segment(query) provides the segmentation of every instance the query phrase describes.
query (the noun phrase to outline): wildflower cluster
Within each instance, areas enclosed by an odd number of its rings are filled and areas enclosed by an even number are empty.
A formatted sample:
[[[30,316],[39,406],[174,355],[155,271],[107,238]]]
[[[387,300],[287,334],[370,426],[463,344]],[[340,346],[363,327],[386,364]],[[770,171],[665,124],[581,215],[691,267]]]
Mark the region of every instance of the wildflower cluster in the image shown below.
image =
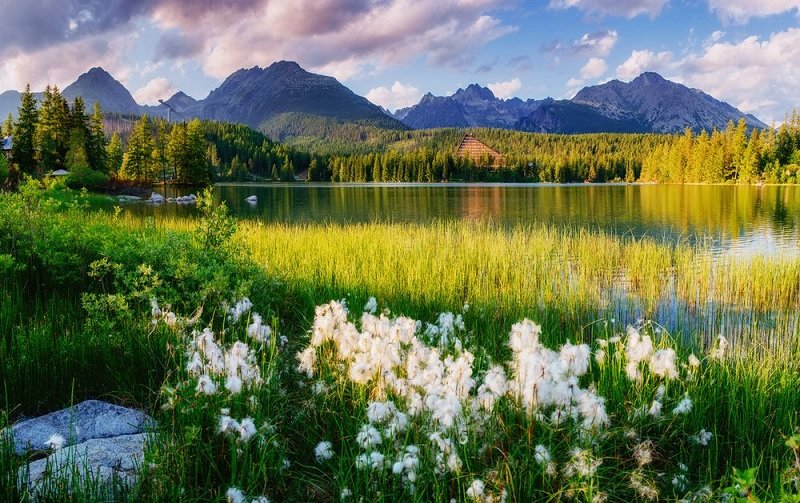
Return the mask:
[[[690,487],[686,470],[675,470],[654,479],[654,465],[664,469],[657,431],[665,409],[674,417],[691,413],[694,405],[682,380],[694,376],[701,361],[693,354],[682,364],[673,348],[659,346],[646,326],[628,327],[625,333],[596,341],[595,360],[599,371],[605,368],[624,379],[615,385],[629,391],[610,412],[596,382],[588,380],[593,365],[591,346],[566,342],[557,351],[541,343],[541,327],[528,319],[512,325],[508,341],[511,357],[505,364],[486,362],[485,372],[476,367],[476,358],[460,341],[466,325],[461,314],[441,313],[435,323],[424,323],[402,316],[390,317],[387,310],[379,314],[376,300],[370,298],[358,325],[350,320],[346,302],[337,300],[317,307],[308,346],[297,354],[298,370],[313,382],[312,389],[328,390],[332,381],[362,389],[370,399],[364,402],[366,419],[354,434],[354,466],[363,472],[395,476],[405,490],[413,494],[421,475],[429,470],[433,476],[474,477],[463,495],[471,501],[502,501],[505,497],[504,482],[485,478],[495,472],[475,473],[476,455],[485,456],[488,445],[473,445],[486,435],[494,436],[501,444],[507,441],[496,428],[499,417],[517,413],[543,431],[560,431],[559,450],[554,455],[544,442],[532,448],[532,459],[545,477],[561,481],[566,492],[601,502],[610,495],[597,490],[598,469],[604,464],[603,446],[621,432],[632,441],[626,477],[628,488],[641,499],[658,499],[662,488],[684,493]],[[313,451],[320,464],[334,456],[331,441],[321,441]],[[713,434],[705,430],[685,436],[687,445],[706,446]],[[495,493],[486,489],[490,486],[500,489]],[[631,403],[642,404],[630,411]]]

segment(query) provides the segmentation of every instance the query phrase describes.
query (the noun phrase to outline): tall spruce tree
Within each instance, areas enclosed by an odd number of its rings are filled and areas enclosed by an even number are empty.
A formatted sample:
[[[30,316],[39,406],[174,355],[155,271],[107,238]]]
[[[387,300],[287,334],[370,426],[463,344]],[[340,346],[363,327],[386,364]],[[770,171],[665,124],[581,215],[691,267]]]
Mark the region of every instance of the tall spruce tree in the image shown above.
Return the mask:
[[[10,111],[2,127],[2,131],[0,132],[0,136],[3,137],[12,136],[14,133],[14,122],[12,114],[11,115]]]
[[[107,161],[106,144],[106,140],[104,126],[104,119],[101,107],[99,102],[95,102],[92,115],[89,120],[87,136],[86,151],[89,163],[92,169],[107,173],[109,170],[109,165]]]
[[[30,174],[34,172],[37,166],[36,158],[35,137],[38,120],[38,116],[37,101],[30,90],[30,86],[26,85],[25,91],[21,94],[21,103],[18,113],[18,119],[14,128],[14,139],[12,149],[12,159],[18,166],[21,172]]]
[[[122,166],[123,160],[123,149],[121,139],[118,133],[114,132],[106,148],[106,167],[105,171],[110,174],[114,174],[118,173]]]
[[[143,115],[140,119],[134,126],[128,141],[128,147],[123,157],[123,161],[120,173],[120,178],[126,179],[138,182],[150,182],[154,179],[151,167],[153,147],[152,134],[150,128],[150,123],[147,116]]]

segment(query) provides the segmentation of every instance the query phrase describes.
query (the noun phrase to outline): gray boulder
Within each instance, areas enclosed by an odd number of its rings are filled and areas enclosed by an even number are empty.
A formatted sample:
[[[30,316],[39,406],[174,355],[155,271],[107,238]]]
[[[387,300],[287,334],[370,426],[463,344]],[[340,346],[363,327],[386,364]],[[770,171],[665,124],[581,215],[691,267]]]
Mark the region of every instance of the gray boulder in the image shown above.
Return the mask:
[[[129,487],[135,483],[137,470],[143,463],[146,434],[116,436],[112,438],[98,438],[57,450],[46,458],[35,461],[20,469],[18,475],[21,487],[27,487],[30,496],[34,499],[47,495],[63,497],[74,489],[82,489],[81,493],[85,493],[87,488],[97,496],[113,496],[118,489]]]
[[[66,441],[66,446],[83,443],[91,439],[103,439],[144,433],[146,429],[154,424],[152,418],[142,412],[95,400],[89,400],[63,410],[17,423],[10,428],[17,454],[22,454],[30,449],[39,450],[46,449],[45,443],[55,434],[62,436]]]

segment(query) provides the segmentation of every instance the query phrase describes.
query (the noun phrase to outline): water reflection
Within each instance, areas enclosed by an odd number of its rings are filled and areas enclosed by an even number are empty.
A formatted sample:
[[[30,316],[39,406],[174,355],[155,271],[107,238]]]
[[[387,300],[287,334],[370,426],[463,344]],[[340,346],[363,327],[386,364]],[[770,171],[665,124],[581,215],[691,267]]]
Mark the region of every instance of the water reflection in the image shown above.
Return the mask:
[[[342,223],[381,221],[404,222],[423,222],[442,219],[459,219],[494,222],[503,225],[538,223],[575,226],[670,240],[712,239],[714,245],[722,249],[745,254],[782,252],[797,253],[800,215],[800,186],[780,186],[606,185],[540,185],[410,184],[292,184],[236,185],[218,185],[214,191],[238,217],[291,223],[296,222],[329,221]],[[128,207],[135,213],[149,215],[193,215],[196,210],[192,206],[135,204]],[[191,190],[169,187],[167,196],[187,195]],[[244,200],[251,195],[256,195],[259,203],[252,205]]]

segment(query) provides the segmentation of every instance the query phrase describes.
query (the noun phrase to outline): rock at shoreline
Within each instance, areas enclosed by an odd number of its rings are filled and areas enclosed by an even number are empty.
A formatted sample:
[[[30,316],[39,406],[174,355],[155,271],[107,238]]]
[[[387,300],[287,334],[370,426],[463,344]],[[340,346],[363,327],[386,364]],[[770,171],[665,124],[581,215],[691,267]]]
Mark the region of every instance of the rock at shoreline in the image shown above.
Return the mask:
[[[22,454],[30,449],[39,450],[47,449],[45,444],[52,435],[57,434],[66,439],[66,445],[79,444],[91,439],[99,439],[144,433],[147,428],[154,424],[152,418],[142,412],[95,400],[89,400],[76,405],[74,407],[17,423],[11,427],[16,454]]]
[[[137,468],[142,466],[144,449],[147,438],[146,434],[116,436],[112,438],[98,438],[60,449],[44,459],[39,459],[20,469],[18,473],[18,478],[22,487],[27,486],[29,493],[34,500],[52,495],[62,498],[73,489],[91,487],[97,496],[112,496],[118,489],[131,486],[136,480]]]

